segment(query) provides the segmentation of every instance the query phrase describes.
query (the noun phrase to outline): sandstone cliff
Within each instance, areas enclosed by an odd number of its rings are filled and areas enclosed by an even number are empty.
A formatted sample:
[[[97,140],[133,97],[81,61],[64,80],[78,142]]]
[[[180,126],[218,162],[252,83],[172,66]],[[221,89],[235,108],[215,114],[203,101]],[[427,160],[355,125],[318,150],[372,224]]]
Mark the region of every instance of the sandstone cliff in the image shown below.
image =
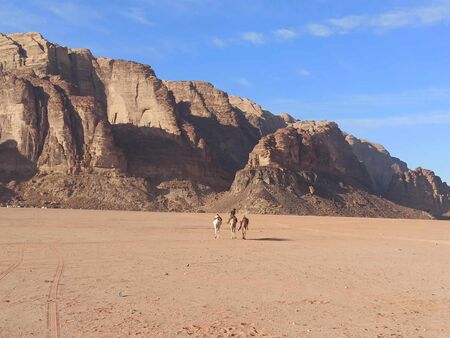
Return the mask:
[[[122,154],[114,146],[109,124],[107,124],[96,101],[89,97],[82,97],[70,95],[57,81],[46,80],[34,77],[21,78],[9,73],[2,73],[0,77],[0,143],[14,143],[19,153],[31,163],[38,166],[42,170],[66,172],[74,172],[84,169],[124,169],[125,165]],[[24,169],[21,163],[14,167],[2,161],[0,168],[4,171],[13,171],[19,173]]]
[[[347,135],[346,140],[350,145],[354,153],[357,157],[365,166],[370,176],[374,189],[378,194],[383,195],[386,193],[392,178],[394,175],[403,173],[408,170],[407,164],[397,158],[391,156],[387,150],[381,145],[369,142],[369,141],[358,139],[351,135]]]
[[[307,122],[297,122],[286,128],[281,129],[261,139],[250,155],[247,166],[237,173],[229,193],[211,205],[209,209],[226,209],[234,205],[248,212],[309,214],[384,217],[426,217],[424,213],[401,207],[380,197],[371,194],[370,180],[366,170],[353,153],[343,134],[335,123],[305,121]]]
[[[433,171],[421,168],[415,170],[411,170],[404,173],[396,174],[393,178],[386,194],[387,198],[399,204],[428,212],[436,216],[439,216],[450,211],[450,189],[445,182],[444,184],[439,177],[435,175]]]
[[[258,141],[261,136],[274,131],[279,128],[286,126],[284,119],[262,110],[260,106],[248,100],[230,96],[226,93],[216,88],[210,83],[195,81],[164,81],[175,98],[181,119],[193,129],[193,133],[196,137],[190,140],[195,144],[200,138],[213,157],[228,174],[232,178],[235,171],[242,168],[247,161],[248,155]]]
[[[209,83],[197,81],[164,81],[159,79],[151,67],[133,62],[94,57],[88,49],[71,49],[47,41],[39,33],[0,35],[0,202],[20,205],[117,209],[189,211],[237,206],[254,212],[404,217],[423,217],[423,213],[405,208],[372,194],[385,193],[393,201],[437,214],[446,211],[449,199],[447,186],[431,175],[416,172],[417,179],[405,179],[402,173],[407,169],[403,162],[391,157],[383,147],[344,136],[335,123],[297,121],[287,114],[273,115],[252,101],[227,94]],[[432,195],[433,202],[424,203]]]

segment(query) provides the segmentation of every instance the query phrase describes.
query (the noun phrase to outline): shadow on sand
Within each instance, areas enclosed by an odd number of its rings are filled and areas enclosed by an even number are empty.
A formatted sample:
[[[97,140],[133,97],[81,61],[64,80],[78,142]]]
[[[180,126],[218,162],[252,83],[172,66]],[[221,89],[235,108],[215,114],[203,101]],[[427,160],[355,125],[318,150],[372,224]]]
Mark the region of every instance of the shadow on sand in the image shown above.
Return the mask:
[[[259,241],[291,241],[290,239],[282,238],[273,238],[269,237],[267,238],[258,238],[248,239],[246,240]]]

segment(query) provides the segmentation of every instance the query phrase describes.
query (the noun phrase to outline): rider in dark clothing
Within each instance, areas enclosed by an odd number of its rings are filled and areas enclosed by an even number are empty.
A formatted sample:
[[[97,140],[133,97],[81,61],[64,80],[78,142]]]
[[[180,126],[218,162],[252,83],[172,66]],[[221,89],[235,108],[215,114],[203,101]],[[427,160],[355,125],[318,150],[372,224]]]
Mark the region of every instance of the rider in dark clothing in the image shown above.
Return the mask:
[[[230,217],[229,215],[228,223],[233,219],[237,216],[235,216],[236,214],[236,210],[234,207],[230,212]]]
[[[234,207],[230,212],[230,218],[233,218],[236,214],[236,210]]]

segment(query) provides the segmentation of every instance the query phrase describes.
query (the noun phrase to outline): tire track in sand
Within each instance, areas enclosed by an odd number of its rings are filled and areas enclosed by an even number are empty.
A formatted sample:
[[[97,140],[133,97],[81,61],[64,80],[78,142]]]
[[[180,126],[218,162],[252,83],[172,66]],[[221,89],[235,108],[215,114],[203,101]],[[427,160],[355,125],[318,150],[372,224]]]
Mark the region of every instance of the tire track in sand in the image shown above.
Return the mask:
[[[5,270],[1,272],[0,273],[0,280],[2,280],[4,278],[18,267],[22,263],[23,259],[23,248],[21,245],[18,249],[18,257],[16,261],[12,264]]]
[[[58,310],[58,292],[59,284],[63,271],[64,265],[64,261],[58,250],[54,247],[51,248],[55,253],[58,259],[58,263],[52,283],[50,289],[48,297],[48,318],[47,322],[48,328],[48,338],[60,338],[60,326]]]

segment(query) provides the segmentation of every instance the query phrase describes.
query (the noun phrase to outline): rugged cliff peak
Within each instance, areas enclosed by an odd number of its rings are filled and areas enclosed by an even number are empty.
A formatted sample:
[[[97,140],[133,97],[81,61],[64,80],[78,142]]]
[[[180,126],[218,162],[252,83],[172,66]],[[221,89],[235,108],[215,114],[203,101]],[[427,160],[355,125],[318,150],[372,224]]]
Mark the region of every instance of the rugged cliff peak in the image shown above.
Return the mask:
[[[290,119],[286,116],[280,116],[274,115],[268,111],[263,109],[260,105],[246,98],[242,98],[237,96],[230,96],[229,99],[230,103],[233,107],[235,109],[243,113],[246,119],[256,128],[260,131],[261,136],[263,136],[275,132],[277,129],[285,127],[289,123],[286,119]]]
[[[439,216],[450,211],[450,192],[449,187],[432,171],[418,167],[417,169],[394,175],[388,189],[386,196],[391,200],[399,204],[408,206],[417,209],[426,211],[436,216]]]
[[[334,122],[322,121],[318,122],[312,121],[299,121],[286,128],[279,129],[274,133],[266,136],[261,139],[252,152],[249,157],[247,168],[254,168],[260,166],[274,166],[300,170],[306,170],[334,175],[346,178],[351,178],[356,180],[365,185],[370,186],[370,184],[366,170],[359,162],[346,141],[342,132]]]
[[[347,135],[346,140],[350,145],[357,158],[364,164],[371,178],[374,188],[377,193],[382,195],[386,193],[392,178],[396,174],[402,173],[408,170],[407,164],[397,158],[391,156],[389,152],[380,144],[373,143],[363,139],[359,139],[351,135]]]
[[[71,75],[70,62],[67,48],[48,42],[40,33],[28,33],[0,34],[0,70],[20,73],[25,74],[33,74],[39,77],[46,76],[50,74],[55,75],[59,75],[66,80],[71,81]]]
[[[288,124],[297,122],[298,120],[291,116],[290,114],[286,113],[280,113],[278,116],[282,118],[285,122],[286,123]]]

